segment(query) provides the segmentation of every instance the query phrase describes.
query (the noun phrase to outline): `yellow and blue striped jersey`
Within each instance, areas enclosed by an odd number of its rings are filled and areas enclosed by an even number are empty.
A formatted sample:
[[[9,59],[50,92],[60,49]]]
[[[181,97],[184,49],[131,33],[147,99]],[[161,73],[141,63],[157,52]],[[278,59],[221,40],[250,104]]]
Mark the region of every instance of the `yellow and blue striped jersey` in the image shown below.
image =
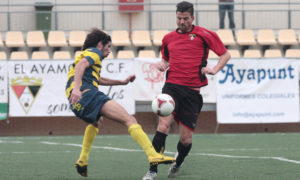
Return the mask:
[[[75,74],[76,66],[83,58],[87,59],[90,65],[85,71],[83,75],[81,84],[80,85],[80,89],[81,91],[85,89],[97,88],[98,89],[99,82],[101,69],[102,67],[103,54],[102,53],[99,49],[93,47],[85,50],[76,57],[75,58],[74,63],[70,66],[68,74],[68,79],[66,87],[66,95],[68,99],[69,97],[71,92],[74,87],[74,78]]]

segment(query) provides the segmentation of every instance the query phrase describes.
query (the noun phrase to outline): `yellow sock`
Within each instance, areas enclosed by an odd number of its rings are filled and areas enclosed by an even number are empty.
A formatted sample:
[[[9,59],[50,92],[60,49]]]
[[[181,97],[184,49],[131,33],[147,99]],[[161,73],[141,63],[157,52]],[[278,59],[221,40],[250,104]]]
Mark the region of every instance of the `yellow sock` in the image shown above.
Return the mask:
[[[130,134],[135,141],[142,147],[148,157],[152,155],[157,154],[151,142],[148,137],[142,129],[140,125],[138,124],[133,124],[135,125],[131,125],[128,129],[129,134]]]
[[[84,162],[84,164],[87,164],[89,156],[90,151],[95,138],[98,133],[98,128],[90,124],[86,127],[82,144],[82,147],[80,156],[79,160]]]

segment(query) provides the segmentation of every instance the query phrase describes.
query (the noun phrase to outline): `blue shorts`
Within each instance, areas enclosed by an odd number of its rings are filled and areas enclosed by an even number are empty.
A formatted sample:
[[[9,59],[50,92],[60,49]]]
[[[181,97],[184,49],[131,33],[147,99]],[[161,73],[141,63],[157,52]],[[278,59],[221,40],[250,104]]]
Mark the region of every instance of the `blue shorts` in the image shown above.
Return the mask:
[[[102,107],[107,101],[111,100],[109,97],[102,92],[97,90],[98,89],[91,89],[88,91],[83,93],[80,101],[74,105],[71,105],[70,107],[72,111],[73,111],[77,118],[81,119],[88,123],[93,123],[98,121],[101,115],[100,112]]]

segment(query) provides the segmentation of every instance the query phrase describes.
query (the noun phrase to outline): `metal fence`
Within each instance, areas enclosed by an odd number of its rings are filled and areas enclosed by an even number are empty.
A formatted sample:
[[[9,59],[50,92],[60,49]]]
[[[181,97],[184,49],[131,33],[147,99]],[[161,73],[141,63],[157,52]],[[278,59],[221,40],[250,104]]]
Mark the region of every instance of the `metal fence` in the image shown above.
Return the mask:
[[[148,2],[140,3],[132,3],[129,5],[143,5],[143,10],[132,13],[119,11],[119,3],[104,3],[64,4],[53,3],[53,7],[51,11],[46,12],[36,10],[36,4],[0,4],[0,31],[24,31],[35,30],[41,22],[36,19],[45,13],[50,13],[50,27],[42,29],[43,31],[56,30],[87,30],[93,27],[98,27],[107,31],[122,29],[142,30],[149,30],[166,29],[173,30],[176,26],[176,20],[175,13],[176,3],[154,3],[150,0]],[[291,28],[296,30],[300,30],[300,2],[281,2],[257,3],[245,2],[241,0],[235,3],[234,14],[236,29],[264,29],[268,28],[275,29],[286,29]],[[219,29],[219,20],[218,3],[202,3],[197,1],[194,5],[195,9],[195,24],[214,30]],[[228,28],[228,17],[225,17],[226,28]]]

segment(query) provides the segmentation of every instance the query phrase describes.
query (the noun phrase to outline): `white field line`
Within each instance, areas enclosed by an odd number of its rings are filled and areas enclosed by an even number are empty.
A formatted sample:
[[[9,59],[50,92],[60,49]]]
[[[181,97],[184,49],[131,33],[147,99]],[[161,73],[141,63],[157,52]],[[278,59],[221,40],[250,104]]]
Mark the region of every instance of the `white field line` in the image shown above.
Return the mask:
[[[141,152],[142,150],[131,149],[121,148],[110,147],[102,146],[94,146],[91,148],[101,149],[112,150],[117,151],[132,152]],[[81,147],[81,144],[64,143],[59,143],[53,142],[43,141],[45,142],[41,142],[42,144],[57,145],[73,146],[77,147]]]
[[[203,151],[223,151],[227,152],[234,151],[262,151],[265,149],[257,148],[224,148],[222,149],[203,149]],[[1,140],[0,138],[0,144],[21,144],[25,143],[23,141],[9,140]],[[45,141],[40,143],[45,144],[50,144],[57,145],[60,143],[54,142]],[[81,145],[77,144],[71,144],[65,143],[65,145],[67,145],[81,147]],[[273,148],[273,150],[288,150],[288,148]],[[93,147],[96,148],[107,149],[107,148],[111,150],[112,147]],[[139,151],[137,150],[130,150],[126,149],[123,151]],[[117,150],[122,151],[122,149],[118,148],[114,150]],[[170,154],[172,154],[171,151]]]
[[[297,164],[300,164],[300,161],[295,160],[291,160],[283,157],[264,157],[246,156],[239,156],[220,154],[202,153],[192,153],[192,155],[208,156],[215,157],[229,158],[246,159],[271,159],[286,162]],[[142,152],[142,150],[131,149],[123,148],[110,147],[104,146],[106,147],[98,146],[93,146],[93,148],[111,150],[117,151],[134,152]],[[55,145],[61,145],[72,146],[81,147],[81,145],[79,144],[64,143],[48,142],[40,142],[44,144]],[[175,154],[175,152],[167,152],[166,150],[165,154]],[[244,150],[246,149],[241,149]]]
[[[0,144],[3,143],[1,144],[6,144],[4,143],[9,144],[7,143],[12,144],[20,144],[25,142],[19,141],[14,141],[6,140],[8,141],[0,140]]]
[[[29,151],[26,152],[18,151],[19,152],[15,151],[13,152],[0,152],[0,156],[2,154],[49,154],[64,153],[69,153],[78,152],[76,151],[37,151],[33,152]]]
[[[0,140],[10,140],[14,139],[21,140],[32,140],[47,139],[51,140],[58,139],[63,139],[72,138],[76,137],[71,135],[69,136],[26,136],[10,137],[0,137]],[[110,139],[119,138],[119,136],[115,135],[108,135],[102,136],[104,135],[100,135],[96,136],[96,139]],[[82,135],[80,136],[78,134],[78,137],[83,137]]]
[[[300,161],[292,160],[286,158],[280,157],[265,157],[261,156],[263,157],[247,156],[238,156],[230,155],[218,154],[202,153],[196,153],[193,155],[209,156],[218,157],[229,158],[246,159],[270,159],[282,161],[296,164],[300,164]]]
[[[283,157],[267,157],[261,156],[263,157],[247,156],[239,156],[222,154],[202,153],[192,153],[191,155],[207,156],[216,157],[227,158],[246,159],[270,159],[291,163],[296,164],[300,164],[300,161],[288,159]],[[143,150],[132,149],[122,148],[103,146],[93,146],[93,148],[97,149],[101,149],[117,151],[128,152],[143,152]],[[81,144],[65,143],[59,143],[55,142],[43,141],[42,144],[53,145],[60,145],[77,147],[81,147]],[[57,153],[57,151],[44,151],[42,152],[10,152],[8,153],[17,154],[29,154],[33,153],[40,154]],[[244,151],[249,150],[256,151],[263,150],[258,148],[246,149],[240,148],[242,149],[225,149],[221,151]],[[0,143],[25,143],[21,141],[1,141],[0,139]],[[165,154],[175,154],[175,152],[171,152],[165,151]],[[71,151],[64,151],[62,152],[69,153],[73,151]],[[0,152],[0,154],[8,154],[5,152]]]

